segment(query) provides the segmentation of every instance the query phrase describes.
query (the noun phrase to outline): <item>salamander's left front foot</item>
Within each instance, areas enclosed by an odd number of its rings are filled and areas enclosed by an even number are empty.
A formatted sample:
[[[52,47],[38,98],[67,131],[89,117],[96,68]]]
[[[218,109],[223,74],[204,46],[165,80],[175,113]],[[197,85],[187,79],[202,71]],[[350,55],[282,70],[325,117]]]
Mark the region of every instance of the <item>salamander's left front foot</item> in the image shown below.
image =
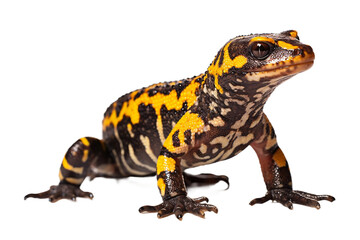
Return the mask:
[[[304,192],[300,191],[294,191],[290,189],[275,189],[268,191],[266,195],[264,197],[253,199],[249,204],[251,205],[264,203],[270,200],[272,200],[280,203],[286,207],[290,208],[288,209],[293,209],[293,203],[320,209],[320,205],[318,201],[322,200],[326,200],[332,202],[336,199],[332,196],[328,195],[317,195]]]
[[[217,213],[218,210],[214,205],[200,203],[204,201],[208,202],[208,199],[205,197],[203,197],[192,199],[184,195],[180,195],[175,197],[163,201],[165,202],[156,206],[144,206],[139,209],[139,213],[157,213],[158,218],[163,218],[173,214],[181,221],[183,216],[185,213],[191,213],[197,216],[204,218],[205,216],[205,211],[211,211]]]

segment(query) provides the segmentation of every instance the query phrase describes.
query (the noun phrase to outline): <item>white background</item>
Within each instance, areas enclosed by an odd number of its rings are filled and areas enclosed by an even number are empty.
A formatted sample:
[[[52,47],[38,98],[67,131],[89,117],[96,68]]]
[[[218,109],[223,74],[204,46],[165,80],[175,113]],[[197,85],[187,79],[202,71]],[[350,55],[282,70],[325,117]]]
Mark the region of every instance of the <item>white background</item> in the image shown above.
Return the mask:
[[[0,100],[1,108],[0,239],[7,239],[135,239],[182,239],[186,238],[217,239],[305,239],[354,239],[359,237],[359,133],[359,21],[358,6],[352,1],[183,1],[176,3],[153,1],[13,1],[0,2]],[[292,211],[276,203],[268,203],[251,207],[247,202],[266,193],[256,154],[249,148],[231,160],[200,168],[192,169],[194,173],[208,172],[229,175],[232,186],[226,192],[224,183],[189,190],[189,197],[207,196],[219,209],[219,214],[207,213],[206,220],[187,214],[181,223],[173,216],[158,221],[155,214],[140,215],[137,208],[146,204],[158,204],[161,200],[154,178],[131,178],[119,181],[104,179],[83,182],[82,190],[94,192],[94,200],[80,199],[75,203],[65,200],[53,204],[45,200],[30,199],[23,201],[24,194],[47,190],[50,185],[57,184],[60,163],[68,147],[77,139],[84,136],[101,137],[101,124],[103,113],[109,104],[125,93],[157,82],[177,80],[204,72],[217,52],[227,40],[238,35],[263,32],[279,32],[291,29],[297,30],[301,40],[314,48],[317,58],[312,69],[293,78],[279,87],[270,98],[265,109],[277,132],[279,143],[288,159],[292,172],[294,188],[318,194],[327,193],[337,197],[334,203],[323,202],[320,211],[296,205]]]

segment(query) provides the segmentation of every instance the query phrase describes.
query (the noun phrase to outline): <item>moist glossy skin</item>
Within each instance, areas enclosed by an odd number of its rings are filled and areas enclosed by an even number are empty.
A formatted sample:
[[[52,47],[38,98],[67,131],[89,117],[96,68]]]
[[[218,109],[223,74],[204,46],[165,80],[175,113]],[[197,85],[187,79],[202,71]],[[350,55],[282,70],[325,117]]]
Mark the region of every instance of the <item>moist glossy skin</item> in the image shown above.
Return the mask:
[[[193,199],[187,196],[186,187],[194,183],[211,184],[221,181],[229,182],[227,177],[209,174],[191,175],[183,171],[188,168],[213,163],[233,157],[250,145],[256,152],[259,158],[264,179],[268,191],[265,197],[252,200],[249,204],[262,203],[273,199],[290,208],[295,203],[320,208],[318,200],[335,200],[331,195],[315,195],[293,190],[290,172],[285,156],[277,144],[275,132],[263,110],[264,105],[272,92],[282,82],[312,66],[314,59],[314,54],[311,47],[300,42],[296,31],[291,30],[277,34],[256,34],[236,37],[228,42],[222,47],[205,73],[191,78],[173,82],[157,84],[126,94],[109,106],[104,115],[102,140],[89,137],[81,138],[70,147],[64,158],[59,172],[60,182],[58,186],[52,186],[50,190],[39,194],[30,194],[25,197],[49,198],[54,201],[64,198],[74,199],[78,196],[92,198],[92,194],[81,191],[79,187],[86,177],[124,178],[130,176],[141,176],[156,175],[158,187],[164,202],[156,206],[142,206],[139,212],[157,212],[159,218],[174,214],[179,219],[188,212],[204,218],[204,211],[218,212],[216,206],[200,203],[208,199],[204,197]]]

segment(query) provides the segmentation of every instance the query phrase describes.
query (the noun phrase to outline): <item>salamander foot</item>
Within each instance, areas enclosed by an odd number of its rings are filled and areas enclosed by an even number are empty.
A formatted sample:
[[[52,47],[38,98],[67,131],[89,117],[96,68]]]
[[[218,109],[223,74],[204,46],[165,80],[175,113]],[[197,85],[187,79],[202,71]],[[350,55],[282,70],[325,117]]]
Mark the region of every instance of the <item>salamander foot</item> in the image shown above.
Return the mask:
[[[205,173],[197,175],[194,175],[183,172],[185,173],[183,173],[185,184],[188,187],[193,184],[204,185],[208,185],[215,184],[221,181],[223,181],[227,184],[227,188],[225,189],[228,189],[230,185],[228,176],[222,175],[217,175]]]
[[[158,218],[163,218],[173,214],[181,221],[185,213],[191,213],[202,218],[206,217],[205,216],[205,211],[211,211],[217,214],[218,210],[215,206],[208,204],[203,204],[200,202],[206,201],[207,203],[209,198],[203,197],[192,199],[184,195],[181,195],[174,197],[164,201],[163,203],[156,206],[144,206],[139,209],[139,213],[153,213],[157,212]]]
[[[300,191],[294,191],[290,189],[274,189],[269,191],[268,191],[264,197],[253,199],[249,204],[251,205],[264,203],[270,200],[272,200],[280,203],[286,207],[290,208],[288,209],[293,209],[293,203],[302,205],[317,208],[315,209],[320,209],[320,205],[318,201],[325,200],[332,202],[336,199],[332,196],[328,195],[317,195],[304,192]]]
[[[76,201],[76,197],[80,197],[92,199],[93,198],[93,194],[89,192],[85,192],[81,190],[78,186],[69,184],[63,184],[65,183],[55,186],[51,186],[49,190],[41,193],[33,194],[29,194],[24,197],[24,201],[25,200],[30,197],[43,199],[44,198],[49,198],[50,203],[51,202],[55,202],[61,199],[69,199],[75,201]]]

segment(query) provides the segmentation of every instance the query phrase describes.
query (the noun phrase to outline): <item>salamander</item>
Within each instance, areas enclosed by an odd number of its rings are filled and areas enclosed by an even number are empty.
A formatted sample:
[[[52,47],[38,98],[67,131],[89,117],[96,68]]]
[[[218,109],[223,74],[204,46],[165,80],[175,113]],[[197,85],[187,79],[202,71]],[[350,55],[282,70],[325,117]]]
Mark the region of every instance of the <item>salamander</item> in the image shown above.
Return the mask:
[[[118,179],[133,176],[156,176],[157,186],[163,200],[161,204],[153,206],[145,205],[138,210],[142,213],[156,213],[159,218],[174,214],[180,221],[185,213],[190,213],[203,218],[206,211],[218,213],[217,207],[208,203],[208,197],[190,198],[187,194],[187,188],[194,183],[203,184],[214,184],[222,180],[229,185],[229,178],[224,175],[204,174],[194,175],[187,173],[186,169],[225,160],[233,157],[249,146],[254,149],[258,157],[267,191],[265,196],[251,200],[250,205],[264,203],[271,199],[291,209],[295,203],[320,209],[319,200],[335,201],[331,195],[317,195],[294,190],[288,163],[282,150],[278,145],[274,129],[263,110],[264,106],[274,89],[287,79],[310,68],[313,64],[315,56],[312,47],[301,43],[297,31],[291,30],[279,33],[242,35],[229,40],[219,51],[205,73],[182,80],[155,84],[124,95],[111,104],[105,112],[102,124],[103,138],[83,137],[76,141],[68,150],[63,158],[59,173],[60,182],[45,192],[25,195],[25,198],[48,198],[52,202],[62,199],[74,200],[78,197],[93,198],[93,193],[81,191],[80,187],[86,177],[94,178],[101,177]]]

